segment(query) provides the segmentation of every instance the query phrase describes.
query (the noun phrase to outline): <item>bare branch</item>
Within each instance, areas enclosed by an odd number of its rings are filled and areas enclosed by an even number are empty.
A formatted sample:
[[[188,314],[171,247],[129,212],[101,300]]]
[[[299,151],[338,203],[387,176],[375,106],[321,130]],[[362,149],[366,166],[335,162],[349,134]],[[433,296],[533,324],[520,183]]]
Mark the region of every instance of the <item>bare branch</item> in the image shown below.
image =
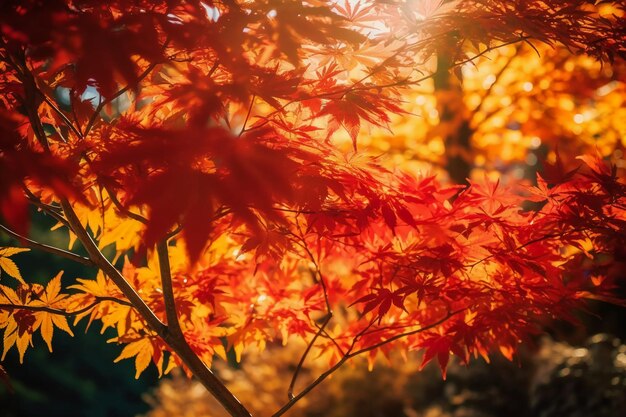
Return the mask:
[[[79,139],[83,139],[84,135],[80,131],[69,119],[61,109],[59,109],[53,101],[39,89],[38,90],[46,104],[57,114],[62,118],[66,125]]]
[[[399,339],[405,337],[423,332],[433,328],[441,324],[454,315],[465,310],[458,310],[448,314],[443,318],[433,323],[415,330],[397,335],[378,343],[365,348],[363,348],[353,352],[349,352],[345,355],[334,365],[315,379],[315,380],[277,411],[270,417],[279,417],[289,410],[297,402],[309,393],[313,389],[340,368],[345,362],[354,357],[377,348],[383,345]],[[358,335],[353,342],[353,346],[357,339]]]
[[[4,231],[7,234],[18,240],[21,243],[34,248],[39,249],[43,251],[57,255],[88,266],[95,266],[94,262],[93,262],[88,258],[83,257],[71,252],[62,249],[37,242],[33,240],[27,238],[13,231],[5,226],[0,224],[0,230]]]
[[[287,107],[303,100],[322,98],[343,97],[350,92],[361,91],[365,91],[375,89],[379,91],[395,87],[414,85],[418,85],[436,76],[437,72],[433,72],[415,80],[412,80],[408,77],[397,80],[388,84],[380,85],[360,85],[363,81],[359,80],[343,90],[317,94],[312,96],[304,97],[290,100],[285,103],[279,108],[265,116],[265,120],[249,129],[244,131],[248,131],[262,127],[269,123],[271,117],[284,112]],[[521,36],[494,46],[490,46],[485,49],[466,59],[460,61],[453,64],[450,69],[458,67],[471,62],[488,53],[494,50],[511,45],[526,41],[530,38],[527,36]],[[368,78],[367,75],[364,79]]]
[[[246,125],[251,115],[253,107],[256,97],[254,94],[251,98],[249,107],[244,121],[240,132],[238,136],[241,136],[246,130]]]
[[[315,268],[311,270],[312,275],[317,283],[321,285],[327,313],[322,325],[318,327],[318,330],[308,344],[297,365],[288,388],[287,396],[290,400],[294,398],[293,391],[299,374],[309,353],[316,341],[325,330],[333,315],[324,278],[322,274],[319,266],[313,254],[308,247],[305,240],[303,232],[296,217],[296,222],[300,235],[298,236],[294,235],[301,241],[297,242],[304,250]],[[315,279],[317,275],[320,279]],[[333,340],[337,346],[339,345]]]
[[[84,246],[94,264],[110,277],[146,321],[150,327],[158,333],[163,331],[165,326],[144,301],[130,284],[100,251],[98,247],[81,223],[68,200],[63,197],[61,204],[72,230]]]
[[[433,328],[443,323],[449,319],[453,316],[467,309],[463,308],[449,313],[446,316],[439,320],[426,326],[410,331],[405,332],[391,337],[382,341],[350,353],[346,356],[350,358],[375,349],[399,339],[403,338],[423,332]]]
[[[89,134],[95,123],[97,118],[104,107],[125,93],[139,84],[144,78],[148,76],[157,65],[157,63],[152,63],[138,76],[136,81],[133,86],[133,84],[129,84],[119,90],[110,97],[100,101],[94,110],[94,112],[90,118],[84,132],[85,138]],[[166,47],[167,41],[164,47]]]
[[[60,208],[55,207],[51,205],[44,203],[36,196],[25,186],[22,186],[25,192],[29,201],[41,209],[45,213],[52,217],[60,223],[69,228],[69,225],[66,219],[61,215]]]
[[[22,305],[10,304],[0,304],[0,310],[24,310],[36,312],[44,312],[69,317],[87,312],[99,304],[106,301],[113,302],[127,306],[132,307],[134,306],[127,301],[118,299],[114,297],[95,297],[95,301],[89,305],[78,310],[72,311],[68,311],[45,306]]]
[[[299,361],[294,372],[290,383],[288,389],[287,395],[289,400],[292,400],[294,397],[293,393],[296,381],[299,374],[310,351],[314,345],[317,339],[325,329],[332,317],[332,313],[325,316],[325,318],[322,324],[319,328],[318,332],[316,332],[312,339],[308,344]]]
[[[168,329],[173,335],[184,338],[178,317],[172,282],[171,269],[169,261],[169,254],[166,240],[160,240],[156,246],[163,293]]]

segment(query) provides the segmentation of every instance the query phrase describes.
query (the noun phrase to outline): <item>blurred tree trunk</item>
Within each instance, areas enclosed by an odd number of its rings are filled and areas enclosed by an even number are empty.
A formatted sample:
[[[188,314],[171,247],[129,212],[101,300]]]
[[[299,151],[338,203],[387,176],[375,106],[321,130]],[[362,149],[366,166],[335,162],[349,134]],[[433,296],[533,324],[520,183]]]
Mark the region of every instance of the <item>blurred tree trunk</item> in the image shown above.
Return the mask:
[[[469,112],[464,102],[460,67],[452,68],[455,58],[452,51],[457,50],[455,38],[451,36],[446,47],[441,49],[437,56],[437,67],[434,79],[434,86],[440,125],[436,128],[444,141],[446,162],[445,167],[452,182],[459,184],[466,184],[472,168],[472,159],[471,139],[473,132],[470,126]]]

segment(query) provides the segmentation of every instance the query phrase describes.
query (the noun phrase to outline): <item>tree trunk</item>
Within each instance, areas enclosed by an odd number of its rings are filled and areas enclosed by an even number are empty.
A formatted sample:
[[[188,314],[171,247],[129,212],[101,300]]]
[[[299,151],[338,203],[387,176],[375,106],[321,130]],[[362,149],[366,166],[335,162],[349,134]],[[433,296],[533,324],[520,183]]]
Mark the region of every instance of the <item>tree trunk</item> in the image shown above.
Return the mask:
[[[459,184],[466,184],[472,168],[472,159],[471,139],[473,132],[470,126],[469,112],[463,99],[463,93],[460,68],[453,73],[454,57],[449,51],[455,50],[454,45],[454,39],[450,39],[450,47],[440,51],[437,56],[437,68],[434,79],[434,86],[440,125],[438,129],[442,134],[445,147],[446,162],[445,167],[452,182]]]

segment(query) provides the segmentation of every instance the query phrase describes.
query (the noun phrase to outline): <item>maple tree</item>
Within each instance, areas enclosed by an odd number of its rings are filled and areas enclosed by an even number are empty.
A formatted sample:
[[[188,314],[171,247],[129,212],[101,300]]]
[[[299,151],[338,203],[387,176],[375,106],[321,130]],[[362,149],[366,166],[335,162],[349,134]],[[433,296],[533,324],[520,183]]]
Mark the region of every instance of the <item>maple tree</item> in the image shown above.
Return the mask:
[[[626,245],[626,184],[620,171],[593,152],[581,155],[573,169],[556,157],[550,171],[537,177],[536,185],[471,178],[466,185],[445,184],[430,176],[390,167],[359,147],[365,126],[391,127],[394,115],[408,116],[404,99],[433,79],[440,103],[440,119],[462,114],[451,88],[465,64],[480,64],[481,56],[511,47],[573,55],[617,67],[626,55],[626,20],[623,2],[459,0],[359,1],[230,1],[55,0],[5,1],[0,6],[0,229],[21,243],[93,267],[96,278],[76,277],[73,284],[63,287],[60,272],[43,286],[23,278],[11,257],[25,248],[0,248],[0,266],[4,272],[0,286],[0,327],[4,333],[4,356],[14,345],[22,358],[38,332],[51,350],[54,328],[72,334],[71,326],[85,319],[116,330],[115,342],[124,346],[117,360],[134,359],[138,377],[152,362],[162,374],[179,365],[199,379],[233,417],[250,414],[210,370],[212,359],[232,349],[239,360],[246,349],[301,338],[306,346],[288,389],[288,400],[273,416],[281,415],[352,357],[421,350],[424,364],[436,358],[444,375],[451,353],[463,361],[498,350],[510,359],[519,343],[547,317],[567,318],[590,297],[619,303],[613,292],[620,277],[610,272],[611,260],[623,258]],[[30,206],[53,218],[70,236],[69,249],[50,246],[28,238]],[[328,359],[329,368],[302,389],[296,390],[297,377],[311,350]],[[448,168],[454,180],[452,165],[466,159],[458,137],[449,140]],[[338,143],[344,131],[351,145],[347,150]],[[88,256],[72,251],[80,243]],[[106,258],[103,249],[112,248],[114,257]]]

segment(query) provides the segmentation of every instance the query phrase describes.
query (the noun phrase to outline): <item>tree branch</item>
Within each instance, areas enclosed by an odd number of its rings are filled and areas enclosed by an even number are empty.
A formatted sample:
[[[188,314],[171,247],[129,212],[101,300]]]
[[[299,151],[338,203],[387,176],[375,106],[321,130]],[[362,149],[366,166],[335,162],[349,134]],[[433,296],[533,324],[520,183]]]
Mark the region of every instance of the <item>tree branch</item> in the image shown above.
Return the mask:
[[[166,240],[160,240],[156,246],[161,280],[168,328],[173,335],[182,338],[184,341],[184,336],[178,318],[174,292],[173,289],[168,249]]]
[[[328,377],[341,367],[349,358],[348,356],[344,356],[334,365],[322,374],[298,394],[291,398],[289,402],[288,402],[270,417],[278,417],[282,415],[288,411],[297,402],[305,396]]]
[[[294,372],[290,383],[288,389],[287,395],[289,400],[292,400],[294,397],[293,393],[296,381],[299,374],[310,351],[314,345],[317,339],[325,329],[332,317],[332,313],[327,314],[322,324],[319,329],[315,334],[312,339],[308,344],[300,359]]]
[[[28,200],[41,209],[45,213],[52,217],[60,223],[69,228],[69,225],[66,219],[60,214],[59,209],[55,207],[48,204],[44,203],[36,196],[25,186],[22,186],[27,196]]]
[[[250,417],[250,413],[217,377],[213,373],[191,348],[185,339],[184,334],[181,328],[177,312],[175,297],[173,289],[167,242],[166,238],[158,242],[156,246],[163,292],[167,324],[166,332],[163,338],[181,358],[193,373],[207,389],[233,417]]]
[[[21,243],[34,248],[39,249],[43,251],[57,255],[88,266],[95,266],[94,262],[88,258],[83,257],[71,252],[62,249],[37,242],[33,240],[27,238],[13,231],[5,226],[0,224],[0,230],[21,242]]]
[[[249,412],[200,359],[184,340],[177,337],[173,337],[168,328],[154,313],[125,278],[100,251],[97,245],[82,224],[67,197],[61,197],[61,206],[70,228],[74,232],[85,248],[92,263],[106,274],[118,287],[151,329],[166,342],[169,346],[183,361],[191,371],[233,417],[251,417]],[[48,153],[49,147],[34,103],[30,100],[24,103],[35,134]],[[94,113],[84,134],[86,136],[93,125],[99,110]],[[145,77],[157,64],[152,64],[139,78]],[[114,95],[113,99],[122,94],[131,87],[127,86]],[[12,236],[21,237],[19,236],[11,232]],[[26,79],[25,84],[30,85]],[[44,248],[40,244],[36,246]]]
[[[326,317],[316,333],[308,344],[299,361],[294,372],[290,383],[288,389],[287,395],[290,400],[294,398],[293,391],[299,374],[309,353],[316,341],[325,330],[326,327],[332,318],[333,314],[329,300],[326,284],[317,261],[312,253],[306,244],[304,235],[296,216],[296,223],[300,235],[296,237],[300,240],[299,244],[303,249],[315,267],[315,269],[311,270],[312,275],[317,283],[319,282],[322,288],[325,304],[327,311]],[[319,277],[319,280],[315,279],[316,275]],[[337,342],[333,340],[337,346]]]
[[[399,339],[403,338],[423,332],[433,328],[443,323],[453,316],[461,312],[466,310],[465,308],[449,312],[446,316],[439,320],[426,326],[410,331],[405,332],[391,337],[382,341],[358,350],[348,353],[348,357],[350,358],[375,349]]]
[[[346,354],[345,353],[341,346],[338,343],[335,338],[328,333],[325,329],[321,328],[321,326],[316,323],[315,324],[317,328],[320,329],[321,335],[330,340],[335,346],[342,356]]]
[[[0,310],[24,310],[36,312],[44,312],[69,317],[87,312],[102,302],[109,301],[131,307],[134,306],[129,302],[112,297],[96,297],[95,301],[89,305],[78,310],[72,311],[68,311],[45,306],[22,305],[10,304],[0,304]]]
[[[165,326],[123,276],[100,251],[98,247],[81,223],[68,200],[65,198],[61,198],[61,205],[72,230],[83,245],[88,253],[92,262],[108,276],[113,281],[146,321],[149,326],[159,334],[164,332]]]
[[[526,247],[536,243],[550,239],[558,238],[561,242],[566,234],[580,232],[584,230],[580,228],[575,228],[570,230],[566,230],[559,233],[549,234],[538,237],[525,242],[525,243],[519,245],[512,250],[507,249],[499,252],[495,252],[471,264],[464,266],[470,268],[470,272],[474,267],[496,256],[500,256],[504,254],[509,254],[514,253]]]
[[[104,107],[109,104],[114,100],[122,95],[141,82],[144,78],[148,76],[151,71],[157,66],[157,63],[152,63],[138,76],[136,81],[134,85],[129,84],[119,90],[110,97],[100,101],[98,105],[94,110],[94,112],[90,118],[84,132],[83,136],[85,137],[89,134],[95,123],[98,116]],[[165,48],[168,42],[166,42],[163,48]]]
[[[239,134],[238,136],[242,136],[243,134],[246,130],[246,125],[251,115],[255,99],[256,99],[256,95],[253,95],[251,98],[249,107],[247,111],[246,116]]]
[[[232,417],[251,417],[250,413],[202,361],[185,341],[171,332],[169,327],[162,323],[150,308],[121,274],[108,260],[101,252],[81,223],[68,200],[64,198],[61,201],[61,205],[71,227],[89,254],[92,260],[119,288],[153,331],[166,342],[171,349],[177,354],[191,371],[228,412]]]
[[[66,125],[75,135],[79,139],[83,139],[84,135],[79,130],[69,119],[64,113],[61,109],[59,109],[53,101],[39,89],[38,90],[41,95],[43,99],[50,108],[62,118]]]
[[[376,344],[352,352],[353,348],[358,336],[353,340],[353,345],[347,353],[334,365],[315,379],[315,380],[277,411],[270,417],[279,417],[289,410],[297,402],[305,396],[318,385],[331,375],[350,359],[361,354],[377,348],[383,345],[399,339],[405,337],[423,332],[433,328],[441,324],[454,315],[464,310],[458,310],[448,314],[443,318],[433,323],[415,330],[403,333],[392,337]]]
[[[106,185],[102,184],[102,186],[106,191],[111,201],[117,210],[121,213],[134,220],[144,224],[148,224],[148,219],[140,214],[131,211],[123,206],[120,202],[116,195]]]

